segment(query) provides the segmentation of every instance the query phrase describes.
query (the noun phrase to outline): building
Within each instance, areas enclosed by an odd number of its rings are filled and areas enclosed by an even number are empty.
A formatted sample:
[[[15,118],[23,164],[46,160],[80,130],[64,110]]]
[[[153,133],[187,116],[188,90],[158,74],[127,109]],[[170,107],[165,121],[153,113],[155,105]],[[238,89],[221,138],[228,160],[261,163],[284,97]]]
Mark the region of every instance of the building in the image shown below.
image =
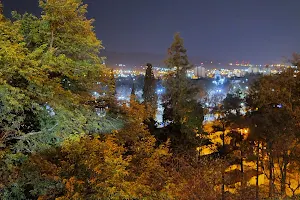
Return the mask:
[[[215,70],[214,77],[217,81],[218,80],[222,79],[221,74],[222,73],[218,70]]]
[[[237,77],[241,77],[242,75],[242,74],[241,70],[237,69],[234,69],[232,73],[233,75],[233,76]]]
[[[255,74],[259,73],[259,68],[255,67],[252,67],[252,66],[248,68],[248,73]]]
[[[206,73],[205,68],[201,66],[197,66],[196,68],[195,66],[194,72],[194,76],[198,78],[202,78],[206,77]]]
[[[264,75],[271,75],[271,69],[268,67],[266,67],[263,72]]]

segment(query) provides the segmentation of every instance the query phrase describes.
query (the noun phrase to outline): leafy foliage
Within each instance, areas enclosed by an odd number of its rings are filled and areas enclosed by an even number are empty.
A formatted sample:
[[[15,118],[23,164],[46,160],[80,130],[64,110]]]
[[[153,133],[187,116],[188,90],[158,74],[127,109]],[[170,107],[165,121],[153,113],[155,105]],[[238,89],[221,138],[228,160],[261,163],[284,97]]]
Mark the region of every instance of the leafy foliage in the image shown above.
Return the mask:
[[[44,174],[51,175],[60,170],[51,171],[54,164],[41,157],[41,152],[53,151],[53,149],[61,148],[65,141],[87,134],[109,133],[113,130],[121,128],[123,123],[117,116],[109,114],[103,117],[97,115],[94,105],[89,105],[89,101],[93,100],[91,93],[94,85],[98,82],[108,83],[104,77],[108,71],[102,63],[102,59],[98,54],[102,47],[93,30],[92,21],[85,17],[87,6],[80,1],[72,0],[50,1],[40,1],[40,5],[43,11],[40,18],[27,13],[23,15],[13,12],[13,21],[6,19],[0,12],[0,89],[1,93],[0,98],[0,126],[1,132],[0,136],[1,156],[1,195],[8,199],[12,198],[19,199],[31,199],[48,192],[47,188],[52,189],[57,188],[61,193],[64,183],[56,178],[52,179],[40,176]],[[45,165],[34,171],[40,165]],[[36,158],[41,158],[40,162]],[[41,168],[45,172],[40,172]]]

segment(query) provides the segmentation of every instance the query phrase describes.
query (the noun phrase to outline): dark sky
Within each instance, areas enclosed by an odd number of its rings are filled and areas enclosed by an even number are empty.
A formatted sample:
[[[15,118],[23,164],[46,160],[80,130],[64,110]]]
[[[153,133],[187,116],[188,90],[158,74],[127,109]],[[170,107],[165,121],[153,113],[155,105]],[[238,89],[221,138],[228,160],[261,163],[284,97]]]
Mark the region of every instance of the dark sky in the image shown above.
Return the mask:
[[[300,51],[300,0],[84,0],[89,5],[88,12],[88,17],[95,18],[96,31],[99,39],[103,41],[104,45],[108,51],[120,52],[143,52],[163,55],[172,41],[174,32],[179,31],[185,40],[185,45],[190,56],[197,57],[204,59],[222,60],[223,61],[248,60],[253,63],[282,61],[284,56],[288,57],[294,52]],[[39,13],[37,0],[2,0],[3,2],[6,15],[12,10],[16,10],[22,12],[26,10],[30,12]]]

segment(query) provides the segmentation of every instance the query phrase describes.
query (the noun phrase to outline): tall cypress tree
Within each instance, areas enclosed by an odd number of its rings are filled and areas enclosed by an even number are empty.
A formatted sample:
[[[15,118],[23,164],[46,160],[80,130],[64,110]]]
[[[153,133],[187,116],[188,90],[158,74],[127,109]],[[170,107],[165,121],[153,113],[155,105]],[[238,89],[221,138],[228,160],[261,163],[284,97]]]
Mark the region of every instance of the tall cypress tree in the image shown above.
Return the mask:
[[[150,117],[154,118],[155,116],[156,111],[157,107],[157,95],[155,91],[156,85],[156,81],[153,72],[152,68],[152,64],[148,63],[147,62],[147,67],[145,76],[144,83],[143,93],[144,103],[148,112],[150,112]]]

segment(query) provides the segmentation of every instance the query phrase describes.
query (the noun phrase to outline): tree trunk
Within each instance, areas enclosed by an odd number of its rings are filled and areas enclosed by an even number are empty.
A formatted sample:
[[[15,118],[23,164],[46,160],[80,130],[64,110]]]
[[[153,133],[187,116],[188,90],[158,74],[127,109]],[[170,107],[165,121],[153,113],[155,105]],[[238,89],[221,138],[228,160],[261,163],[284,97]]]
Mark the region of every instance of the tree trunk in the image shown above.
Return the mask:
[[[245,186],[244,175],[244,170],[243,161],[243,157],[241,157],[240,162],[241,177],[241,184],[243,190]],[[242,155],[242,152],[241,153]]]
[[[222,200],[225,200],[225,164],[224,162],[222,169]],[[222,141],[223,154],[224,152],[225,154],[224,150],[225,152],[225,128],[223,123]]]
[[[269,197],[272,198],[274,194],[274,178],[273,169],[274,167],[273,156],[271,152],[269,154]]]
[[[281,189],[281,193],[282,197],[285,197],[286,193],[286,179],[287,169],[288,161],[287,152],[285,152],[283,156],[283,166],[281,170],[281,181],[280,181],[281,183],[280,187]]]
[[[222,198],[220,199],[225,200],[225,178],[224,173],[225,175],[225,170],[222,169],[222,193],[221,191]]]
[[[240,156],[241,156],[240,160],[240,164],[241,180],[241,191],[242,191],[241,195],[243,196],[243,191],[245,188],[244,172],[243,159],[244,155],[242,143],[243,139],[243,136],[241,132],[240,133],[241,140],[240,149]]]
[[[259,200],[259,141],[257,145],[257,149],[256,152],[257,150],[256,165],[256,200]]]

